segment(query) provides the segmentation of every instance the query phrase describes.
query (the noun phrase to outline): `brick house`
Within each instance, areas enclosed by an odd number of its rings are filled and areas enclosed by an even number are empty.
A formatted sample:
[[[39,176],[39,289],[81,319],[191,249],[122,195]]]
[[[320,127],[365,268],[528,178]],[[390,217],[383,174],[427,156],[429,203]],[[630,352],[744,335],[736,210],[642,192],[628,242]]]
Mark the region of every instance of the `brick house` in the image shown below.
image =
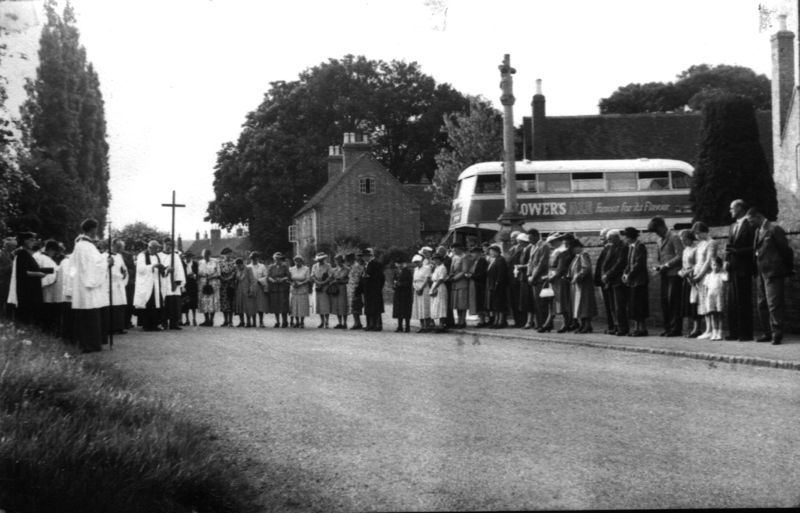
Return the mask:
[[[234,257],[247,257],[252,248],[249,237],[245,235],[240,227],[234,237],[221,237],[221,229],[210,229],[210,238],[207,232],[202,239],[197,232],[195,240],[186,242],[185,252],[189,251],[199,258],[203,250],[207,249],[211,251],[211,256],[216,258],[221,256],[221,250],[227,247],[233,250]]]
[[[384,248],[395,247],[409,247],[418,243],[420,236],[420,206],[416,200],[392,174],[371,155],[372,144],[364,138],[357,138],[355,133],[345,133],[342,147],[330,147],[328,159],[328,181],[293,217],[293,224],[289,228],[289,237],[294,246],[294,253],[307,257],[312,256],[320,245],[333,244],[336,238],[342,236],[356,236],[375,247]]]

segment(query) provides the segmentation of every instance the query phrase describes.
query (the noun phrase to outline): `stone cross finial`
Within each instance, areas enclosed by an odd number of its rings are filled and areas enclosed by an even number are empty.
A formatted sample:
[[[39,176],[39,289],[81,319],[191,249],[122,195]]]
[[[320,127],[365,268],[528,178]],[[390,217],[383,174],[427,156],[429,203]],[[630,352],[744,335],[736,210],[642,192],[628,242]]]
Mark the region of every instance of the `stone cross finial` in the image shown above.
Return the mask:
[[[502,91],[501,102],[504,105],[513,105],[515,100],[513,93],[513,80],[512,75],[516,73],[516,69],[510,66],[510,54],[505,54],[504,59],[502,64],[498,66],[501,73],[501,80],[500,87]]]

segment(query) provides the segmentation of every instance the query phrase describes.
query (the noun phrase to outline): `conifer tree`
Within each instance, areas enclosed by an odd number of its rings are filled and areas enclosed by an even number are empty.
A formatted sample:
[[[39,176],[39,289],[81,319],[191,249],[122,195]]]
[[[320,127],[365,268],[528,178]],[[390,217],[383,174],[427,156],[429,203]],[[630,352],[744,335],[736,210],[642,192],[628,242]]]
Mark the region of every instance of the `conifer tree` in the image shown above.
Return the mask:
[[[760,142],[753,101],[741,96],[725,96],[709,101],[705,106],[701,148],[690,191],[690,201],[695,219],[713,226],[726,224],[731,222],[728,212],[730,202],[736,199],[742,199],[752,206],[758,207],[770,220],[777,219],[778,208],[775,184]]]
[[[48,0],[45,5],[47,21],[40,37],[39,63],[36,78],[27,84],[28,99],[22,109],[23,139],[28,151],[22,164],[36,183],[24,188],[20,206],[21,214],[10,223],[17,229],[31,229],[39,232],[44,237],[53,237],[70,242],[78,232],[80,221],[87,217],[95,217],[102,225],[105,221],[109,198],[108,183],[108,149],[103,101],[98,77],[91,64],[87,62],[85,47],[81,46],[74,11],[68,2],[61,16],[57,13],[55,0]]]

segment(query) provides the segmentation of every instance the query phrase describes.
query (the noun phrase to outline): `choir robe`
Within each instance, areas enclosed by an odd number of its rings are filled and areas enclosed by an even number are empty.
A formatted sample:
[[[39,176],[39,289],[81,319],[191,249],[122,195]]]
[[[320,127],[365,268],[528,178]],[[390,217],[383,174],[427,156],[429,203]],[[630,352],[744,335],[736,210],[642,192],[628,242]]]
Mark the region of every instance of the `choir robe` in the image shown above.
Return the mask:
[[[184,267],[179,253],[174,252],[174,280],[170,277],[169,273],[162,277],[162,285],[161,289],[164,302],[163,316],[171,328],[180,326],[181,307],[181,287],[185,285],[186,281],[186,276]],[[160,253],[161,262],[169,268],[172,264],[172,256],[167,253]],[[176,287],[171,286],[174,281]]]
[[[58,304],[60,301],[60,288],[57,284],[58,278],[58,266],[46,253],[38,252],[33,255],[41,269],[52,269],[53,272],[44,276],[41,280],[43,303],[42,316],[41,320],[43,329],[47,331],[54,331],[57,325],[58,315]]]
[[[84,352],[99,351],[105,337],[102,327],[102,308],[107,304],[108,300],[103,294],[103,284],[108,277],[107,273],[108,265],[107,261],[96,248],[92,240],[84,236],[79,236],[76,240],[74,250],[71,257],[72,295],[72,310],[74,322],[74,336],[79,346]]]
[[[60,305],[58,309],[58,334],[69,343],[75,343],[74,332],[74,322],[71,303],[72,299],[72,289],[74,278],[72,270],[70,255],[63,258],[59,264],[57,272],[59,277],[57,281],[60,283]]]
[[[123,256],[118,253],[114,255],[114,261],[111,271],[111,311],[110,316],[106,312],[107,318],[103,321],[107,323],[109,317],[111,321],[111,330],[115,333],[119,333],[125,330],[126,326],[127,295],[126,288],[130,278],[127,271],[127,267],[124,261]],[[104,294],[108,303],[109,292],[108,291],[108,278],[104,283]],[[102,254],[107,257],[107,253]]]
[[[156,266],[160,264],[165,265],[160,254],[150,254],[146,250],[137,256],[136,273],[136,282],[134,294],[134,305],[142,319],[142,325],[145,330],[150,331],[156,330],[161,320],[161,311],[163,303],[163,284],[161,274]]]

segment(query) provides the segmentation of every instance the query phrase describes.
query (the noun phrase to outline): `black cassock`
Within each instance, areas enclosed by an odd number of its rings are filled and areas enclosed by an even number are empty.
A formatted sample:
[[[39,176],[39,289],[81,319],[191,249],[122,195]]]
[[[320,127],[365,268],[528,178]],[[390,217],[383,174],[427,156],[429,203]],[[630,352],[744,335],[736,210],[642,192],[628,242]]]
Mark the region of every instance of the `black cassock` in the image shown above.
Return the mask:
[[[364,294],[364,315],[379,315],[384,312],[383,295],[383,287],[385,279],[382,265],[373,259],[366,265],[365,272],[361,279],[361,283]]]
[[[393,318],[408,319],[412,316],[413,296],[413,273],[409,267],[396,270],[394,276],[393,314]]]
[[[41,277],[32,277],[27,275],[27,271],[36,272],[40,271],[39,266],[32,255],[26,250],[22,249],[17,253],[16,260],[16,277],[17,299],[18,304],[16,318],[20,321],[26,323],[33,323],[41,321],[42,310],[43,306],[43,297],[41,281]]]

